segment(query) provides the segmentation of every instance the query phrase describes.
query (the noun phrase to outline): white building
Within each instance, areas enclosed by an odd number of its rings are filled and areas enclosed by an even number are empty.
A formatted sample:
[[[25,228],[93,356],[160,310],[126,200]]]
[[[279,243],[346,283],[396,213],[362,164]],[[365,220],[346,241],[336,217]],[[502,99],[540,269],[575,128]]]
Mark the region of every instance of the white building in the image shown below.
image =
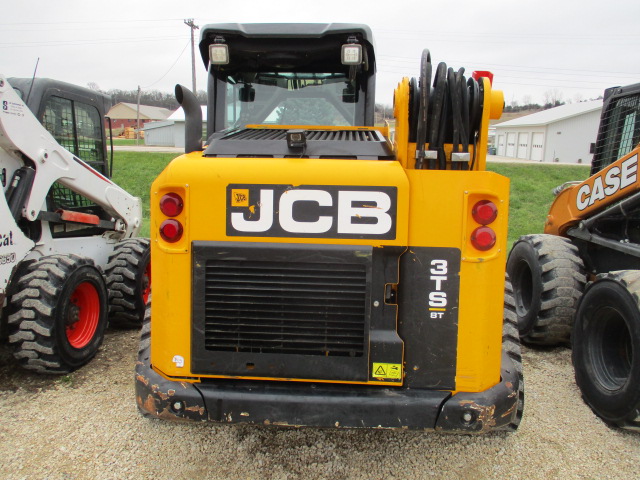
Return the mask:
[[[145,125],[144,129],[145,135],[145,145],[158,146],[166,146],[185,147],[185,118],[183,108],[179,108],[170,115],[166,121],[151,122]],[[206,106],[201,106],[202,110],[203,125],[206,125],[207,114],[207,110]]]
[[[596,142],[600,116],[603,104],[601,100],[563,105],[494,125],[496,129],[495,142],[497,155],[544,162],[581,163],[590,163],[592,156],[590,152],[591,144]]]

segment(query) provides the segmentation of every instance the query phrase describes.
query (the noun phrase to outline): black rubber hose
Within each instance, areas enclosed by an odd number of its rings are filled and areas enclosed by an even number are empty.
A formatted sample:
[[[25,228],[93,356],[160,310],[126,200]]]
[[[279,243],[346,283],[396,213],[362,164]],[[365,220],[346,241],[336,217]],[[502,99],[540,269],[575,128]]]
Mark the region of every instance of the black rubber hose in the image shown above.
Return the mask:
[[[440,124],[438,127],[438,138],[437,159],[437,163],[433,168],[446,169],[446,152],[444,146],[446,142],[452,126],[451,123],[451,100],[449,90],[446,81],[443,91],[444,98],[440,115]]]
[[[473,156],[471,162],[470,169],[473,170],[477,156],[477,144],[482,117],[483,105],[483,89],[479,81],[473,78],[469,78],[467,82],[469,97],[469,108],[470,112],[469,131],[469,141],[473,146]]]
[[[469,141],[473,142],[477,132],[480,127],[482,112],[482,97],[479,82],[473,78],[469,78],[467,82],[469,97],[470,124]]]
[[[463,74],[465,69],[460,69],[458,79],[458,89],[461,100],[461,135],[460,139],[462,152],[467,153],[469,152],[469,132],[470,128],[469,115],[469,104],[467,84],[466,79]],[[469,166],[469,162],[464,162],[461,167],[464,170],[468,170]]]
[[[452,68],[450,67],[447,72],[447,78],[448,88],[451,105],[452,142],[451,140],[452,148],[452,152],[459,152],[460,138],[461,133],[460,129],[462,121],[461,116],[461,110],[460,99],[457,76]],[[451,169],[458,169],[458,164],[451,161]]]
[[[420,100],[418,114],[416,142],[416,160],[415,169],[422,169],[424,166],[424,158],[425,144],[427,139],[428,119],[430,89],[432,69],[430,53],[428,49],[424,49],[422,53],[421,62],[421,68],[419,82],[419,98]]]
[[[447,84],[446,80],[447,74],[447,67],[446,63],[442,62],[437,67],[433,85],[433,91],[431,101],[431,114],[429,122],[429,127],[427,138],[431,150],[437,150],[440,158],[440,150],[442,149],[443,137],[441,134],[442,128],[442,121],[444,117],[447,97]],[[429,162],[429,169],[436,169],[436,160],[432,159]]]
[[[437,67],[433,85],[433,91],[431,101],[431,116],[429,124],[430,126],[428,133],[427,139],[430,144],[438,145],[438,140],[439,126],[446,93],[446,78],[447,68],[446,63],[442,62]]]
[[[417,125],[419,110],[419,93],[417,81],[414,77],[410,79],[409,88],[409,142],[414,143],[416,142],[417,132]]]
[[[460,69],[459,74],[460,74],[459,83],[459,89],[461,97],[462,111],[462,117],[463,131],[461,137],[462,146],[463,152],[469,152],[469,143],[470,121],[470,115],[469,94],[467,86],[467,81],[464,75],[464,69]]]

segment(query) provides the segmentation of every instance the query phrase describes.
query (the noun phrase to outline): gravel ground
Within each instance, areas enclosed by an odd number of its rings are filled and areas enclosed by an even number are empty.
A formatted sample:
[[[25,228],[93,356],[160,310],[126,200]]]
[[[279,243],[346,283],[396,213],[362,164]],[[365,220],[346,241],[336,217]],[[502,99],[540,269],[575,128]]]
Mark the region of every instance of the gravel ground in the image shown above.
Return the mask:
[[[519,431],[514,434],[499,433],[482,436],[463,436],[413,432],[267,428],[167,422],[142,418],[136,410],[133,393],[133,368],[138,342],[137,333],[132,331],[109,331],[101,351],[93,362],[74,374],[63,377],[37,376],[19,369],[5,345],[0,346],[0,477],[10,479],[196,479],[200,478],[275,479],[390,479],[455,478],[466,479],[633,478],[640,478],[640,435],[611,429],[597,419],[583,403],[573,380],[569,350],[561,348],[549,350],[524,349],[526,392],[525,415]]]

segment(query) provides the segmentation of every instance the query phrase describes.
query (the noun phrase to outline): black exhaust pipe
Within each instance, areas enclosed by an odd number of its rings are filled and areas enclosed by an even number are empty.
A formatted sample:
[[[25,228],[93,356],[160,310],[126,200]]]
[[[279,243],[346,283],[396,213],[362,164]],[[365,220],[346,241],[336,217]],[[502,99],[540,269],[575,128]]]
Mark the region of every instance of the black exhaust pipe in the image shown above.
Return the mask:
[[[195,95],[187,88],[179,84],[175,85],[175,95],[176,99],[183,109],[185,113],[185,153],[189,153],[202,150],[202,112],[201,107]]]

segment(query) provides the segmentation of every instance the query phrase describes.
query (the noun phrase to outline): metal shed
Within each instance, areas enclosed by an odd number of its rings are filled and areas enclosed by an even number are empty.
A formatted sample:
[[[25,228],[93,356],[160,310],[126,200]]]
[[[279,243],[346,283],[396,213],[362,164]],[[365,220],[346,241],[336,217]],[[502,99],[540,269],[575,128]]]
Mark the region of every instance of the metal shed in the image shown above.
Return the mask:
[[[496,129],[495,140],[497,155],[543,162],[582,163],[589,163],[591,158],[590,147],[596,140],[600,116],[602,108],[602,100],[598,100],[564,105],[494,125]]]
[[[164,121],[151,122],[145,125],[144,132],[145,145],[158,146],[184,146],[184,138],[182,140],[182,144],[176,144],[176,132],[179,128],[172,119]],[[183,133],[182,137],[184,137],[184,128],[182,130]]]
[[[152,122],[146,124],[144,128],[145,136],[145,145],[156,146],[166,146],[185,147],[185,120],[183,108],[179,108],[171,114],[166,121]],[[206,106],[202,106],[203,122],[206,122],[207,115],[206,112]]]

